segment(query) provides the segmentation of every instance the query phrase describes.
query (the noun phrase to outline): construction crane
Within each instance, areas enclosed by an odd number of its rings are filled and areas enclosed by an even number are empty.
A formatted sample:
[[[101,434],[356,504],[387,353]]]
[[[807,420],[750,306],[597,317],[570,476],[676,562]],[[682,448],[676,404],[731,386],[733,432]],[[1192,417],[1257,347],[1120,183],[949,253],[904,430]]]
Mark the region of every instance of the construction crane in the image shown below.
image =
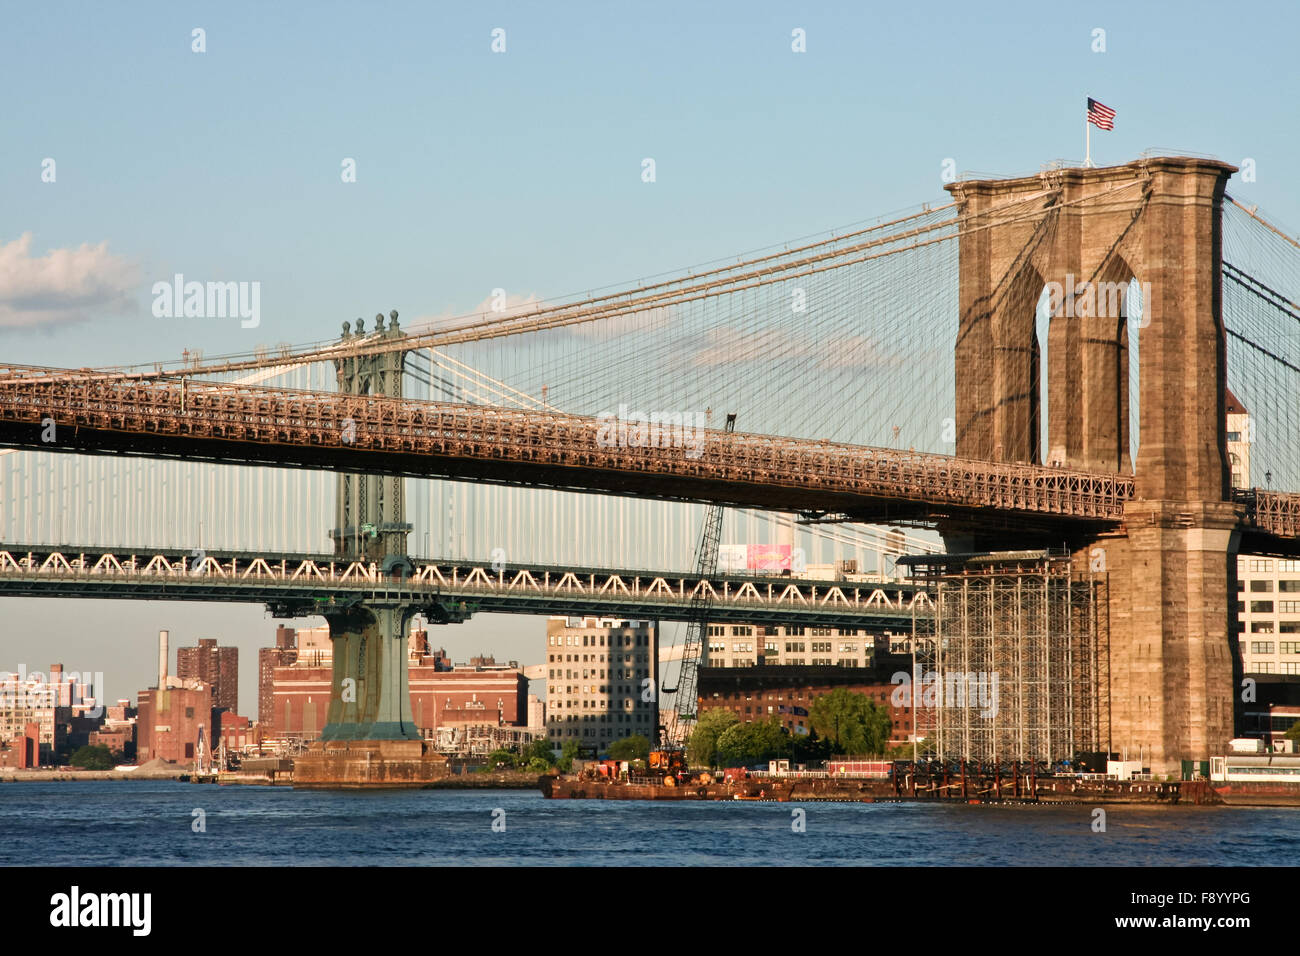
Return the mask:
[[[707,623],[709,599],[705,591],[699,588],[693,596],[687,615],[688,623],[676,688],[664,688],[664,696],[673,695],[674,703],[667,724],[663,727],[660,748],[650,752],[649,768],[669,774],[686,771],[685,752],[677,738],[679,721],[694,719],[697,706],[697,675]],[[700,581],[712,579],[717,570],[723,512],[721,504],[708,507],[696,556],[696,570]],[[728,436],[734,433],[736,414],[731,413],[726,416],[725,432]]]

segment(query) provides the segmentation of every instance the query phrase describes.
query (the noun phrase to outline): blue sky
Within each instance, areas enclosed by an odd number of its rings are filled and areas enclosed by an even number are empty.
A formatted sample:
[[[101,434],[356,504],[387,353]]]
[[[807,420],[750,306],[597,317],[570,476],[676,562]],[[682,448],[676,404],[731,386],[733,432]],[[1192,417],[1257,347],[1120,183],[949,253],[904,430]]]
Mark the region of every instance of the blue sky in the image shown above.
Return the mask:
[[[726,256],[945,197],[940,176],[946,158],[959,170],[1000,175],[1033,173],[1049,159],[1082,159],[1084,97],[1091,95],[1119,111],[1114,132],[1093,134],[1093,158],[1101,164],[1126,162],[1150,146],[1256,162],[1257,182],[1232,182],[1229,191],[1285,224],[1300,224],[1300,198],[1290,177],[1298,153],[1296,40],[1300,24],[1295,4],[1075,4],[787,4],[457,4],[253,3],[8,4],[0,23],[0,80],[6,93],[0,183],[0,360],[87,366],[179,356],[184,347],[220,352],[335,336],[342,321],[397,307],[405,319],[470,311],[500,286],[514,295],[562,296]],[[262,325],[244,330],[236,320],[154,318],[149,287],[178,271],[192,279],[261,281]],[[76,625],[94,605],[8,601],[22,627],[0,640],[0,651],[43,667],[49,654],[37,610],[62,622],[69,653],[99,654],[101,641],[81,645]],[[519,619],[448,632],[447,644],[530,660],[540,656],[540,623]],[[254,651],[274,627],[251,608],[255,637],[213,611],[169,609],[174,644],[213,631]],[[154,617],[146,606],[121,605],[96,618],[147,639],[129,663],[147,682]],[[245,659],[245,711],[252,712],[252,661]],[[356,159],[357,183],[339,179],[343,159]],[[807,53],[791,52],[793,29],[806,30]],[[206,53],[190,51],[195,27],[206,30]],[[490,51],[496,27],[506,30],[506,53]],[[656,161],[656,182],[640,180],[645,156]],[[45,158],[56,160],[56,182],[40,179]],[[1097,27],[1106,30],[1106,52],[1092,52]]]

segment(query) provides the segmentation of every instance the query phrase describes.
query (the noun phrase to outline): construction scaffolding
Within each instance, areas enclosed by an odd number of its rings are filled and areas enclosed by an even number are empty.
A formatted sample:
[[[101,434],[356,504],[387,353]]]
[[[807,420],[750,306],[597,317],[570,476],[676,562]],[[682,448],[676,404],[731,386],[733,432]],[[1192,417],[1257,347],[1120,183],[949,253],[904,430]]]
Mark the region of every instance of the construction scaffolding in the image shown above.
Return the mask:
[[[1097,610],[1105,608],[1104,577],[1074,570],[1070,555],[1028,551],[957,555],[912,556],[901,560],[930,590],[934,603],[934,617],[916,619],[913,632],[914,664],[911,687],[918,737],[929,738],[931,754],[942,759],[976,761],[1059,761],[1102,748],[1108,708],[1105,642]]]

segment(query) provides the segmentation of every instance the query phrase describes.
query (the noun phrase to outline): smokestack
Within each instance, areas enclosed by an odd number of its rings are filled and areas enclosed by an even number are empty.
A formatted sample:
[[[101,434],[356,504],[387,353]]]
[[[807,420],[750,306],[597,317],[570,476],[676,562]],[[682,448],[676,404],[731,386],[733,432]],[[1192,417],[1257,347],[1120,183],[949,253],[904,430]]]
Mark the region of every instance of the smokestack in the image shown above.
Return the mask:
[[[159,691],[165,689],[167,684],[169,653],[169,630],[159,630],[158,686]]]

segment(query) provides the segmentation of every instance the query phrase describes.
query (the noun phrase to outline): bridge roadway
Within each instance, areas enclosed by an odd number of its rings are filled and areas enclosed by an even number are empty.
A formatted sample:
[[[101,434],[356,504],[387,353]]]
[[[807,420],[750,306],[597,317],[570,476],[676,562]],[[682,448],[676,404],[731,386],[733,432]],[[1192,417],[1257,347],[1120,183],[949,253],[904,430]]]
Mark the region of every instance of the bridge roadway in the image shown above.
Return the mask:
[[[713,622],[910,630],[915,617],[927,617],[931,606],[925,588],[894,582],[870,583],[771,576],[715,576],[706,580],[697,575],[630,569],[572,568],[411,558],[412,572],[404,578],[385,574],[374,564],[320,554],[58,546],[0,543],[0,597],[59,597],[263,603],[277,616],[303,616],[364,602],[400,602],[421,607],[433,621],[458,621],[475,612],[545,615],[560,614],[674,621],[688,620],[693,598],[698,594],[710,596],[709,619]]]
[[[656,445],[618,433],[597,417],[495,407],[176,380],[121,380],[63,370],[0,379],[0,444],[48,450],[331,469],[340,471],[459,479],[849,516],[861,521],[946,521],[991,527],[1060,529],[1063,522],[1081,530],[1116,525],[1134,491],[1133,477],[1011,463],[986,462],[892,449],[716,430],[659,436]],[[45,433],[50,419],[57,423],[52,442]]]

